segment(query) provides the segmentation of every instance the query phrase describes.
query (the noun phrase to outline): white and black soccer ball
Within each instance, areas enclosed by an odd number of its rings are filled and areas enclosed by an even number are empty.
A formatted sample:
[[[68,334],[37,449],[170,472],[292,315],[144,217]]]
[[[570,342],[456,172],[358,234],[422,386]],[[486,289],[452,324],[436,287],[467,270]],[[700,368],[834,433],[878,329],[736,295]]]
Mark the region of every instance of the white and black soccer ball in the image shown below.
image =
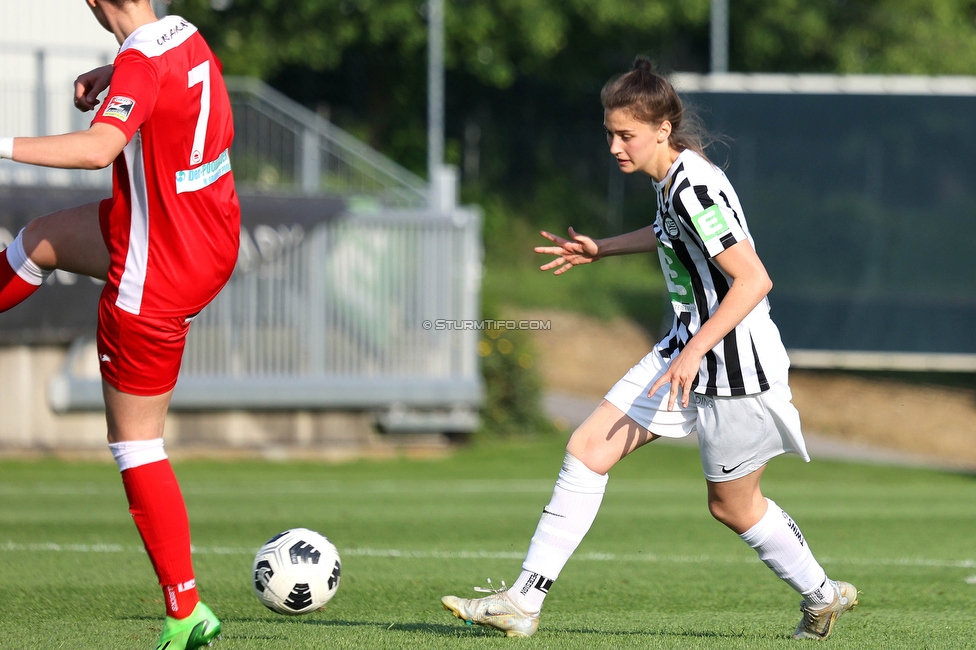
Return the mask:
[[[301,615],[320,609],[335,595],[339,585],[341,569],[339,554],[336,548],[327,538],[316,532],[303,528],[296,528],[278,534],[263,545],[256,555],[253,566],[253,586],[258,599],[268,608],[278,613],[288,615]]]

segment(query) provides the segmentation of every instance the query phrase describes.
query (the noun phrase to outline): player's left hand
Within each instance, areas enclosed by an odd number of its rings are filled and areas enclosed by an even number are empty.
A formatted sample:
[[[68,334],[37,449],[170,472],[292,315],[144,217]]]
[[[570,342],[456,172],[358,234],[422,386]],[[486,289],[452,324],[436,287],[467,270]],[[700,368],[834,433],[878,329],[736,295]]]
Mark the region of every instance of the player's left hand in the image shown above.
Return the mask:
[[[664,384],[671,384],[671,389],[668,402],[667,410],[672,412],[680,394],[682,407],[687,408],[690,403],[693,382],[700,372],[701,356],[691,352],[687,347],[673,358],[668,370],[653,384],[648,393],[648,397],[653,396]]]
[[[94,109],[99,104],[98,95],[109,86],[114,70],[114,66],[110,64],[82,74],[74,81],[74,104],[77,109],[84,112]]]

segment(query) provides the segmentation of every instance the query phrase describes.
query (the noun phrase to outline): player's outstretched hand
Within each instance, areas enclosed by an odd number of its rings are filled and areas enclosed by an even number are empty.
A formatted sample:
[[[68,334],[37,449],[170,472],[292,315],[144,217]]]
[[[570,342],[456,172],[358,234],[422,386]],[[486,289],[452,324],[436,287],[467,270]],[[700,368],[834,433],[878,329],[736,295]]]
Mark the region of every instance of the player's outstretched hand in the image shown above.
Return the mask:
[[[109,64],[92,70],[81,75],[74,81],[74,103],[76,108],[83,112],[92,110],[99,105],[98,95],[109,86],[114,69],[113,65]]]
[[[554,275],[562,274],[574,266],[593,262],[600,259],[599,247],[595,241],[588,236],[577,234],[571,226],[569,230],[570,239],[566,239],[542,230],[541,235],[553,242],[556,246],[545,246],[535,247],[534,251],[541,254],[558,256],[556,259],[540,267],[541,270],[545,271],[555,268]]]

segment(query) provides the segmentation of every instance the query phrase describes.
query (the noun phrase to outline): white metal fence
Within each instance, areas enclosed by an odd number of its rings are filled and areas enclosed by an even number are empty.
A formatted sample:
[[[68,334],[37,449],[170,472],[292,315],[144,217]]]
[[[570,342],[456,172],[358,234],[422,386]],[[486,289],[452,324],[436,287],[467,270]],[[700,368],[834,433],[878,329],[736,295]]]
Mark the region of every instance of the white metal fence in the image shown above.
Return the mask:
[[[424,181],[318,115],[257,80],[252,78],[228,77],[226,80],[235,115],[235,140],[232,152],[236,179],[245,187],[284,189],[301,194],[328,193],[365,196],[380,200],[384,205],[403,208],[421,207],[428,202],[427,185]]]
[[[477,287],[479,257],[476,215],[466,210],[436,220],[423,213],[356,215],[317,226],[308,234],[296,230],[274,233],[283,242],[273,260],[252,262],[242,259],[237,274],[215,302],[193,324],[191,338],[195,348],[184,360],[183,371],[186,376],[268,377],[329,374],[373,376],[383,374],[437,377],[472,377],[475,370],[470,357],[477,342],[459,332],[433,333],[423,328],[424,322],[455,315],[460,319],[474,319],[477,315],[470,290]]]

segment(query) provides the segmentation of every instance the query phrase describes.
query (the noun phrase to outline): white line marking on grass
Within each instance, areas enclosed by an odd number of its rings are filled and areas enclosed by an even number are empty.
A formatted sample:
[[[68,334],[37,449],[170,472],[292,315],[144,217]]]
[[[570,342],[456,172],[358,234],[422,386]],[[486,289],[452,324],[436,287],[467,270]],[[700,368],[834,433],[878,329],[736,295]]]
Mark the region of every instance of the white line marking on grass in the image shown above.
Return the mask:
[[[274,482],[227,486],[186,481],[182,488],[184,494],[208,496],[273,495],[366,495],[378,494],[419,495],[454,493],[477,495],[501,493],[524,494],[551,494],[553,487],[552,479],[521,479],[499,480],[494,479],[396,480],[359,480],[353,484],[337,481],[300,481]],[[122,493],[121,486],[95,483],[46,483],[0,483],[0,496],[75,496],[79,497],[100,496],[114,496]],[[614,490],[618,494],[647,493],[686,493],[697,496],[700,486],[699,481],[688,479],[616,479]]]
[[[99,553],[118,553],[136,550],[143,550],[142,547],[125,547],[114,544],[60,544],[48,542],[44,543],[20,544],[9,541],[0,545],[0,551],[54,552]]]
[[[674,564],[738,563],[748,563],[759,562],[758,557],[694,555],[659,555],[651,553],[624,554],[589,552],[574,555],[573,559],[579,561],[616,562],[644,562]],[[523,559],[526,553],[516,552],[408,550],[360,548],[340,550],[340,554],[350,556],[382,557],[414,559]],[[927,558],[824,558],[821,563],[876,566],[902,566],[948,568],[976,568],[976,560],[942,560]]]
[[[434,550],[384,549],[362,547],[340,549],[340,555],[348,557],[368,557],[410,559],[505,559],[520,560],[524,558],[525,552],[509,551],[456,551]],[[637,553],[625,554],[591,552],[576,554],[573,559],[577,561],[612,562],[644,562],[670,564],[746,563],[759,562],[758,557],[694,555],[659,555],[651,553]],[[112,544],[62,544],[50,542],[25,544],[8,541],[0,544],[0,552],[135,553],[144,553],[143,547]],[[948,560],[918,557],[901,558],[822,558],[820,563],[865,566],[893,566],[947,568],[976,568],[976,559]],[[258,549],[254,548],[193,545],[192,552],[199,555],[254,555]],[[964,579],[971,584],[976,584],[976,575]]]
[[[965,579],[965,582],[969,584],[976,584],[976,575],[972,575],[974,576],[970,576]]]
[[[359,482],[354,486],[338,482],[295,482],[231,487],[188,483],[182,489],[184,494],[210,496],[269,495],[347,495],[380,494],[419,495],[451,493],[481,494],[490,493],[546,493],[552,491],[552,480],[535,480],[483,481],[479,480],[439,481],[398,481],[380,480]],[[50,483],[33,485],[0,484],[0,496],[110,496],[122,493],[121,489],[114,486],[103,486],[88,484],[65,484]]]
[[[418,559],[524,559],[525,553],[521,552],[458,551],[447,551],[431,550],[427,551],[390,549],[355,548],[341,550],[340,555],[349,556]]]
[[[145,549],[141,546],[124,546],[116,544],[62,544],[50,542],[22,544],[10,541],[0,544],[0,552],[54,552],[77,553],[144,553]],[[203,547],[191,546],[193,554],[232,555],[255,554],[258,548],[251,549],[228,547]]]
[[[972,559],[958,560],[941,560],[916,557],[914,558],[896,558],[892,559],[880,558],[822,558],[820,563],[829,564],[840,564],[876,566],[880,565],[887,566],[911,566],[945,568],[971,568],[976,567],[976,560]]]

